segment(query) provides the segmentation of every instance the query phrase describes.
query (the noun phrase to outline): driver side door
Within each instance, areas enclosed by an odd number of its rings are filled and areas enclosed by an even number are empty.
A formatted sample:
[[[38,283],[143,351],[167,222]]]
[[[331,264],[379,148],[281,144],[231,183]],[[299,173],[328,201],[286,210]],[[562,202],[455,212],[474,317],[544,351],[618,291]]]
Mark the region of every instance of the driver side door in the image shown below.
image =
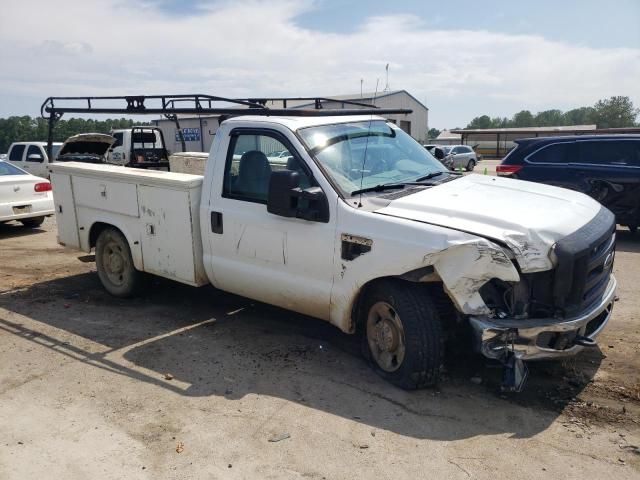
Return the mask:
[[[336,225],[334,215],[325,223],[278,216],[267,211],[267,200],[270,176],[273,171],[282,169],[295,170],[299,173],[301,189],[317,185],[308,167],[284,134],[274,130],[237,128],[231,131],[224,169],[223,181],[214,188],[212,200],[209,205],[211,258],[216,287],[220,289],[323,319],[329,319],[331,289],[333,281],[333,257]]]

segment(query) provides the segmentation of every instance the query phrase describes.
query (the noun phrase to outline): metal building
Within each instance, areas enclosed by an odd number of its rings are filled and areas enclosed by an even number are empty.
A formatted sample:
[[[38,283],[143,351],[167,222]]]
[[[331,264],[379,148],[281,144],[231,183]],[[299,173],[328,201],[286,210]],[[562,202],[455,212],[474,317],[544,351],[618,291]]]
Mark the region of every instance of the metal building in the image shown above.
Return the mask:
[[[417,140],[422,143],[426,142],[428,127],[428,108],[405,90],[381,92],[376,95],[369,93],[346,95],[333,95],[326,97],[338,101],[332,102],[322,102],[322,108],[332,109],[351,108],[359,108],[339,101],[352,101],[376,106],[380,108],[405,108],[413,110],[412,114],[404,115],[387,115],[387,119],[395,123]],[[209,152],[215,133],[219,125],[219,116],[206,116],[196,117],[179,115],[178,118],[185,142],[185,151],[192,151]],[[166,119],[152,121],[163,131],[167,149],[172,153],[183,151],[175,121]],[[294,102],[288,99],[286,107],[291,108],[308,108],[313,105],[305,101]],[[284,106],[279,102],[271,102],[266,105],[280,108]]]

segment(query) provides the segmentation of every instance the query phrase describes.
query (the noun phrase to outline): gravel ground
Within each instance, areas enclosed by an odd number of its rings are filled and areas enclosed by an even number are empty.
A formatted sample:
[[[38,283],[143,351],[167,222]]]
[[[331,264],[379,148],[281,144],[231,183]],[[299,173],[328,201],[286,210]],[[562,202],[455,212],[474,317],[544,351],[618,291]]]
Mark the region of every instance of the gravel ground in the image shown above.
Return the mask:
[[[447,374],[439,388],[404,393],[380,380],[358,356],[358,341],[321,322],[206,287],[196,289],[162,280],[154,281],[147,297],[124,301],[108,296],[100,286],[92,260],[56,245],[54,219],[48,219],[41,229],[27,230],[15,224],[0,226],[0,478],[128,479],[143,478],[314,478],[321,479],[394,478],[610,478],[623,479],[640,478],[640,345],[639,301],[640,239],[621,229],[615,270],[621,287],[612,322],[600,338],[600,346],[560,363],[534,363],[525,393],[503,396],[498,389],[500,372],[476,356],[452,355],[447,361]]]

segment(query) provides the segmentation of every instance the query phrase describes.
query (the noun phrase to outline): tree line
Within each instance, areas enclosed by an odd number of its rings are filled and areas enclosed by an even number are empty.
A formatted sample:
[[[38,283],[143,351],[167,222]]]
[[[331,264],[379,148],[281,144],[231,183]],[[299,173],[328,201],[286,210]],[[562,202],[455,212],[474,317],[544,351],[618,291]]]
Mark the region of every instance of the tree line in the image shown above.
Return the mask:
[[[12,143],[18,141],[48,141],[48,120],[41,117],[34,118],[29,116],[13,116],[6,118],[0,118],[0,153],[6,153]],[[135,125],[147,125],[149,124],[124,118],[100,120],[76,118],[69,118],[68,120],[61,119],[56,124],[54,130],[54,141],[61,142],[73,135],[81,133],[108,133],[113,129],[129,128]]]
[[[607,99],[598,100],[594,105],[577,108],[564,112],[558,109],[546,110],[533,114],[528,110],[523,110],[515,114],[512,118],[502,117],[491,117],[484,115],[473,118],[466,128],[473,129],[530,127],[589,125],[595,124],[599,128],[614,128],[640,126],[636,122],[636,118],[640,113],[640,109],[634,107],[633,103],[628,96],[614,96]]]

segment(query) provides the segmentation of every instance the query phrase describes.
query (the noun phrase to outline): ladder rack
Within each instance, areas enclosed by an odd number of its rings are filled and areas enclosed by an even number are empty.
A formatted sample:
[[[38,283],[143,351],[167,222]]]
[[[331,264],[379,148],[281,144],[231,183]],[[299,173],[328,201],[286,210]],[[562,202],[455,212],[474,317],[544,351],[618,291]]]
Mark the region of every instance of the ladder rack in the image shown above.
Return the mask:
[[[370,104],[349,100],[344,100],[321,97],[283,97],[229,98],[200,94],[183,94],[177,95],[95,96],[61,97],[48,97],[41,106],[41,114],[49,123],[47,152],[50,158],[55,123],[66,113],[95,114],[162,115],[177,122],[177,114],[210,115],[229,115],[233,116],[246,115],[312,117],[364,115],[410,114],[413,110],[407,109],[378,108]],[[332,109],[323,107],[328,102],[340,104],[342,108]]]

